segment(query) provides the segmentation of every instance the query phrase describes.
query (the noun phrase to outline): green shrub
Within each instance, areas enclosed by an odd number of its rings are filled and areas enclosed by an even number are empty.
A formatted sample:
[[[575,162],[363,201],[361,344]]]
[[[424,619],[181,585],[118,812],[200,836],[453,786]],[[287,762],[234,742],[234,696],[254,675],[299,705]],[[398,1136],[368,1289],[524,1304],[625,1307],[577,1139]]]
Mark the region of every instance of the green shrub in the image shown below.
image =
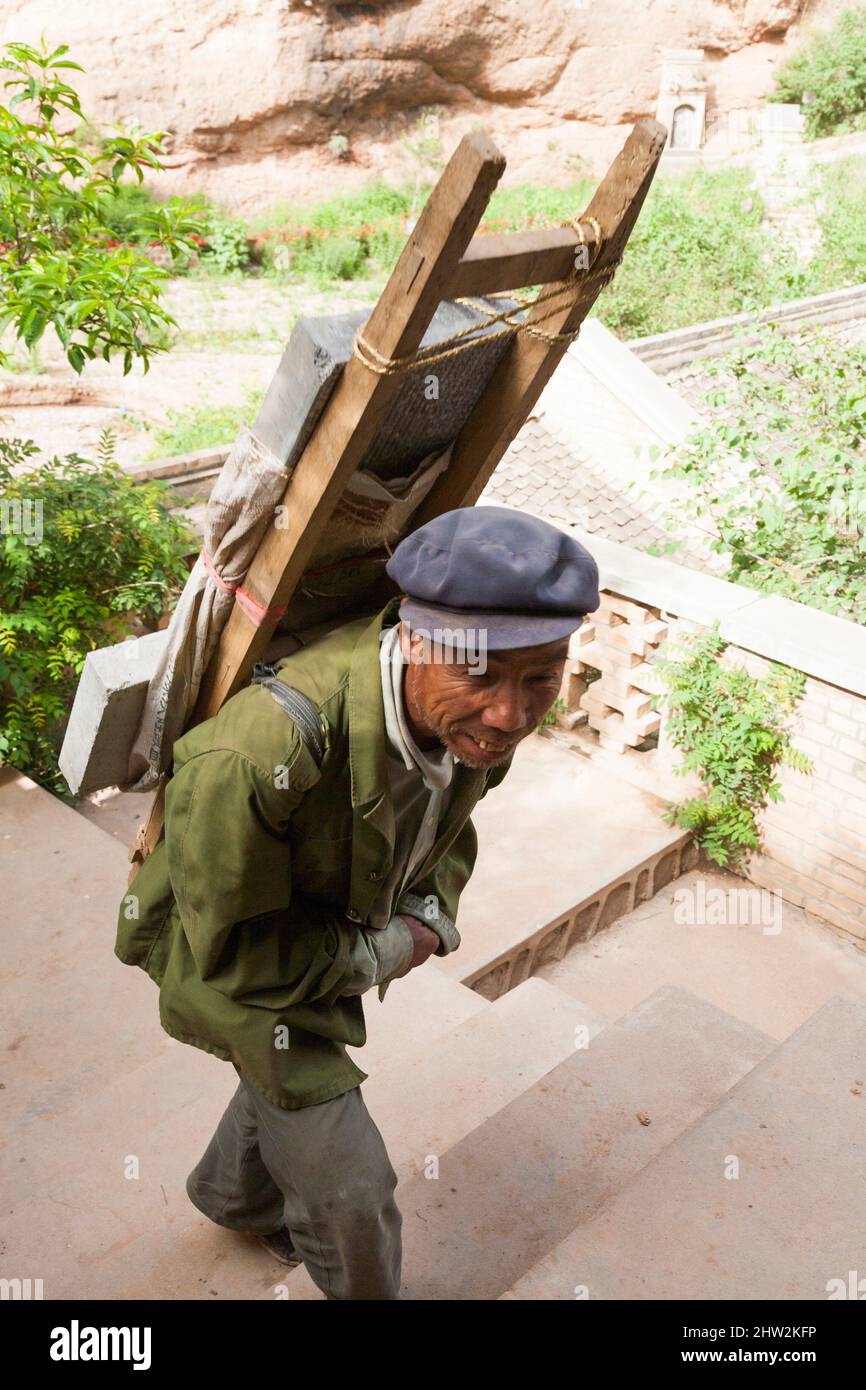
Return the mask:
[[[175,322],[158,301],[168,272],[154,264],[138,245],[118,245],[105,218],[106,203],[116,195],[127,172],[141,182],[144,169],[160,169],[161,133],[133,137],[122,132],[97,141],[96,153],[90,153],[94,129],[85,121],[76,92],[64,79],[67,71],[82,69],[66,57],[66,45],[49,51],[44,42],[39,49],[16,43],[5,45],[0,66],[7,75],[3,87],[14,95],[0,109],[0,244],[0,332],[10,324],[31,351],[49,327],[54,328],[76,373],[99,353],[106,360],[121,354],[126,373],[137,358],[147,368],[151,354],[165,346],[165,329]],[[198,225],[185,213],[163,208],[148,214],[147,234],[172,256],[189,250]],[[86,138],[76,139],[65,131],[71,117],[85,127]]]
[[[39,452],[34,442],[0,438],[0,758],[67,798],[70,794],[56,762],[62,735],[87,652],[127,636],[131,614],[154,623],[185,581],[190,540],[185,528],[169,513],[164,492],[158,484],[134,485],[114,460],[111,438],[104,436],[99,459],[90,462],[76,455],[33,462]]]
[[[806,135],[812,138],[863,127],[862,119],[866,113],[866,8],[859,7],[842,12],[832,30],[814,36],[809,43],[780,66],[775,75],[776,89],[771,100],[803,104]]]
[[[680,644],[680,656],[668,656],[657,663],[668,689],[658,699],[670,712],[668,735],[685,756],[677,773],[698,773],[707,792],[670,808],[669,822],[692,831],[696,841],[717,864],[740,870],[750,853],[760,848],[758,816],[768,801],[777,802],[783,799],[776,775],[779,764],[787,764],[806,774],[812,770],[811,760],[792,748],[786,722],[802,690],[803,674],[774,664],[765,679],[753,679],[745,669],[724,664],[721,659],[727,647],[716,626]]]
[[[124,182],[120,184],[105,197],[102,204],[104,222],[118,240],[128,244],[144,245],[152,240],[158,227],[160,215],[167,213],[174,215],[182,211],[195,217],[199,230],[186,254],[176,256],[171,269],[175,274],[182,273],[196,262],[218,274],[226,274],[246,268],[251,259],[246,224],[239,219],[228,217],[199,193],[187,199],[172,198],[166,201],[158,200],[148,188]]]
[[[226,218],[218,214],[211,213],[205,222],[204,243],[202,250],[202,261],[218,273],[225,274],[244,269],[250,263],[250,250],[246,226],[241,220]]]
[[[717,532],[711,548],[730,558],[730,580],[866,623],[866,350],[847,345],[827,331],[815,330],[795,338],[770,325],[753,341],[718,360],[712,369],[720,384],[707,395],[708,421],[669,455],[660,476],[684,484],[676,509],[666,509],[666,526],[675,533],[685,516],[702,529],[711,517]],[[675,538],[664,546],[664,553],[675,553],[684,541]]]
[[[112,188],[102,201],[102,216],[105,224],[118,240],[129,243],[140,244],[150,239],[155,216],[165,209],[175,213],[185,211],[195,218],[203,234],[205,221],[210,211],[209,205],[203,195],[195,194],[182,198],[158,199],[146,185],[124,181]]]

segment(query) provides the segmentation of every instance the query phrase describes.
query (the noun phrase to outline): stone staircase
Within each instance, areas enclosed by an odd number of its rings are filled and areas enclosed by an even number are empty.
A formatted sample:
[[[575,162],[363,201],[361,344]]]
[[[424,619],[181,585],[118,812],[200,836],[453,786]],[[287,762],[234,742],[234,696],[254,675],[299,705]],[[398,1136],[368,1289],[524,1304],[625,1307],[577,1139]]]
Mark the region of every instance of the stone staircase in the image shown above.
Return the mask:
[[[572,1233],[530,1266],[502,1297],[529,1300],[573,1299],[578,1285],[594,1299],[827,1299],[830,1280],[847,1281],[851,1268],[863,1275],[866,1246],[866,1168],[864,1162],[866,1047],[866,1006],[837,995],[749,1071],[606,1202],[574,1223]]]
[[[821,956],[825,942],[797,941],[813,992],[797,998],[797,1015],[767,1012],[767,1031],[680,982],[666,983],[659,961],[642,998],[631,974],[625,984],[614,975],[666,895],[641,903],[653,881],[630,872],[622,847],[605,865],[607,816],[588,813],[580,778],[573,803],[558,777],[573,778],[577,760],[557,750],[538,824],[527,813],[522,776],[500,788],[496,824],[511,829],[494,840],[494,795],[477,807],[488,820],[471,909],[459,921],[465,944],[450,960],[433,960],[366,1005],[369,1044],[354,1055],[370,1076],[363,1093],[400,1177],[397,1199],[404,1216],[404,1297],[411,1299],[564,1299],[585,1288],[591,1298],[824,1297],[827,1280],[862,1266],[866,1241],[866,963]],[[167,1037],[159,1027],[154,985],[113,958],[114,914],[126,882],[124,845],[7,768],[0,771],[0,835],[7,928],[2,1196],[6,1215],[0,1277],[42,1278],[47,1299],[322,1299],[303,1268],[286,1272],[247,1237],[214,1227],[189,1204],[183,1187],[236,1084],[232,1068]],[[606,883],[627,883],[632,917],[585,941],[550,936],[551,923],[577,924],[575,897],[605,900]],[[631,829],[630,856],[638,864],[661,864],[672,847],[638,834],[652,798],[608,779],[607,793]],[[508,987],[486,995],[454,975],[454,963],[470,943],[468,973],[482,979],[507,961]],[[543,978],[526,973],[525,941],[553,940]],[[542,864],[537,892],[527,900],[526,883]],[[521,854],[510,836],[518,818],[523,822]],[[732,1156],[740,1162],[739,1179],[725,1179]],[[593,987],[589,1004],[580,997],[583,974]],[[552,845],[554,818],[565,838]]]

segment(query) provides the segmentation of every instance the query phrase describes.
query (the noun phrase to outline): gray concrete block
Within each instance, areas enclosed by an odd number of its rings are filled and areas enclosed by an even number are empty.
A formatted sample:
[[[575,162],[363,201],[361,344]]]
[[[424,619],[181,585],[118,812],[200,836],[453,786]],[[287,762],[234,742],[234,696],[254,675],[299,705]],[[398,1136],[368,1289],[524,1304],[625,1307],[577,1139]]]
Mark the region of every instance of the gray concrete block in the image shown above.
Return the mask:
[[[126,782],[129,750],[139,725],[147,688],[165,645],[167,633],[160,631],[141,638],[99,649],[88,654],[70,715],[58,763],[73,793],[82,795]]]
[[[481,312],[467,305],[447,301],[440,304],[423,338],[422,347],[434,345],[475,324],[479,328],[473,349],[430,365],[423,364],[405,374],[398,394],[360,465],[386,479],[403,475],[428,454],[446,448],[467,420],[510,340],[484,324]],[[352,351],[353,334],[368,320],[373,307],[348,314],[298,319],[254,426],[254,433],[289,467],[300,457]],[[516,301],[486,301],[493,313],[516,307]]]

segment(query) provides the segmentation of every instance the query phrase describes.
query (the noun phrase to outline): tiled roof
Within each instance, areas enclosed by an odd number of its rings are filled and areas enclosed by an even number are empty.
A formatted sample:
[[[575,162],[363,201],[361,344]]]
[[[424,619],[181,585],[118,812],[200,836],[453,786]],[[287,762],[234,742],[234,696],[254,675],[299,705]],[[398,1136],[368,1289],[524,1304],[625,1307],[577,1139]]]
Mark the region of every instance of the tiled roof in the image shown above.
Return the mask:
[[[536,414],[530,417],[500,462],[482,494],[482,500],[526,508],[547,517],[640,549],[665,539],[665,534],[650,515],[641,510],[635,499],[624,489],[598,471],[573,445],[562,440],[545,416]]]

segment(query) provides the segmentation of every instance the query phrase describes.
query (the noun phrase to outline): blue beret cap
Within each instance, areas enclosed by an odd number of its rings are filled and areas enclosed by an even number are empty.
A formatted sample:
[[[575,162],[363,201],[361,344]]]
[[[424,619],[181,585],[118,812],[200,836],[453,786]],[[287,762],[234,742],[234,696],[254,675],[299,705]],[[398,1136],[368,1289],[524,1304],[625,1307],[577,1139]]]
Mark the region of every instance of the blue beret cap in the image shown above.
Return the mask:
[[[594,558],[572,535],[539,518],[512,509],[484,504],[444,512],[401,540],[385,568],[405,597],[399,615],[416,628],[484,629],[490,650],[546,644],[567,635],[580,626],[584,616],[599,607],[598,570]]]

